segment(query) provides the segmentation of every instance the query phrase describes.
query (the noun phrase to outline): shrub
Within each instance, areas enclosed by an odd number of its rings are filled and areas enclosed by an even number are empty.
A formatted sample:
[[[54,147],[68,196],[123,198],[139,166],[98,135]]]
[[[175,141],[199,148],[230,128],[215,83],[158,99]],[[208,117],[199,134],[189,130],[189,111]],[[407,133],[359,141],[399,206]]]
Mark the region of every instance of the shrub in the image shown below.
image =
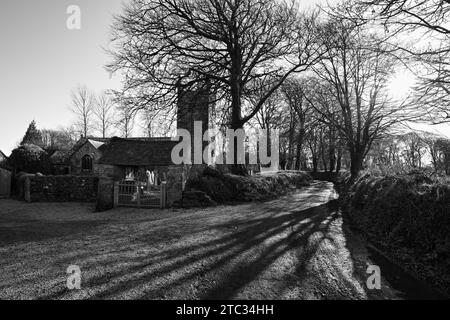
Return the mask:
[[[450,275],[448,271],[450,267],[450,185],[447,179],[433,178],[421,172],[414,172],[407,174],[386,176],[368,173],[363,173],[344,195],[344,206],[346,213],[353,223],[374,241],[382,245],[390,252],[400,252],[405,251],[411,253],[414,260],[436,269],[445,271],[435,271],[441,283],[447,281],[447,285],[450,284]]]
[[[46,174],[50,172],[50,163],[49,158],[47,152],[40,147],[32,144],[24,144],[13,150],[11,155],[9,159],[9,165],[16,169],[16,172],[23,171],[29,173],[41,173]]]

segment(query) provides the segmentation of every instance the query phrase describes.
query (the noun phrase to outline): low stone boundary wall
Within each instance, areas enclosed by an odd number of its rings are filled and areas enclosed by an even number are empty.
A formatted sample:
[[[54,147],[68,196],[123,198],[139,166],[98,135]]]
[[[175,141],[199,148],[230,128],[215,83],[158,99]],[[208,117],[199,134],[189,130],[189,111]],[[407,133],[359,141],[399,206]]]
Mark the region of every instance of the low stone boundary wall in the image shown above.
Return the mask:
[[[31,202],[94,202],[97,200],[98,182],[98,178],[94,176],[79,176],[66,175],[62,176],[27,176],[24,183],[24,197],[26,201]]]

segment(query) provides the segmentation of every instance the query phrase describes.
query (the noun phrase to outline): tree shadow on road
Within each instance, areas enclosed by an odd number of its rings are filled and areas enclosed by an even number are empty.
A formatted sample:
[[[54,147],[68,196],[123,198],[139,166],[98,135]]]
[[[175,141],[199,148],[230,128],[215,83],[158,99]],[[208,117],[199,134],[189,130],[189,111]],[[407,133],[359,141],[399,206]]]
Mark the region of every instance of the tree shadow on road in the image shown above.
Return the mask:
[[[199,287],[194,297],[204,299],[231,299],[245,286],[255,280],[258,276],[289,251],[300,252],[296,260],[301,261],[295,268],[297,274],[301,275],[309,259],[315,254],[318,244],[313,247],[309,247],[310,237],[316,233],[320,233],[322,241],[326,239],[333,241],[332,237],[327,239],[327,228],[339,215],[330,215],[330,207],[327,203],[316,207],[286,212],[275,210],[271,216],[210,226],[218,230],[230,230],[221,237],[212,240],[202,241],[193,245],[187,242],[185,246],[165,250],[142,259],[138,258],[128,262],[134,266],[98,277],[91,278],[85,286],[92,287],[104,283],[111,282],[115,284],[95,294],[92,298],[109,298],[119,296],[125,292],[132,291],[135,298],[150,299],[177,297],[179,291],[184,291],[183,287],[192,284],[192,280],[205,281]],[[193,297],[183,292],[182,297]]]

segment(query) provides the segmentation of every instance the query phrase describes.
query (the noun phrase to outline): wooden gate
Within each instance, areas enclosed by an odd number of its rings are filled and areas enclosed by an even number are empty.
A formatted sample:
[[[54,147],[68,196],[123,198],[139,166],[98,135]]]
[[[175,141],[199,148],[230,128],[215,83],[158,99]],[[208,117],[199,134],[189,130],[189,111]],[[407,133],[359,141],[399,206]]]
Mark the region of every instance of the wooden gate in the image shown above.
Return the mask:
[[[116,198],[117,196],[117,206],[126,207],[149,208],[166,208],[166,182],[163,182],[159,185],[149,185],[144,182],[128,180],[121,180],[116,186],[117,190]]]

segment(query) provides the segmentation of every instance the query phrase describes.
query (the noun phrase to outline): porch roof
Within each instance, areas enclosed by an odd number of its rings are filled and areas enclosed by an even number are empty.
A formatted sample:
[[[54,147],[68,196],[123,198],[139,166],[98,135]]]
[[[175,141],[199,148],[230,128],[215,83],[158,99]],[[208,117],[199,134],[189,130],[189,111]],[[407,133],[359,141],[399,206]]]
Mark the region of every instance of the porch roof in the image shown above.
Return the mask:
[[[99,161],[102,164],[126,166],[172,165],[171,155],[172,149],[178,142],[176,141],[171,141],[170,138],[166,138],[146,140],[132,139],[112,138],[109,143],[105,146]]]

